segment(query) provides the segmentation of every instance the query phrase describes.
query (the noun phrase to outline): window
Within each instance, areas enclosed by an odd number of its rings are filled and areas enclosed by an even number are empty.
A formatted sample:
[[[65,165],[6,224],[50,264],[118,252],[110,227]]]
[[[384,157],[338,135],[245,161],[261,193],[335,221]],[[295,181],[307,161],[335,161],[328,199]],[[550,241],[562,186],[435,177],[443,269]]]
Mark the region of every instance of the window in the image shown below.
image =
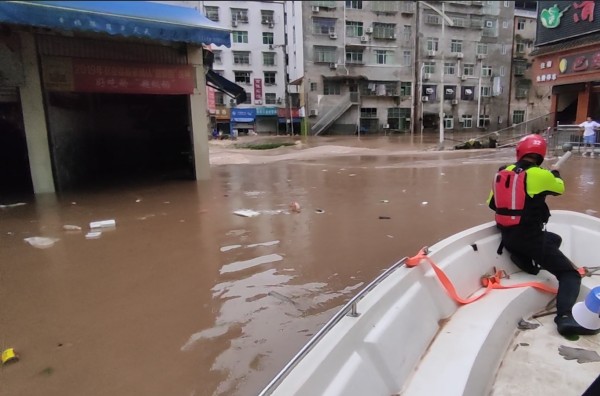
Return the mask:
[[[411,108],[401,108],[395,107],[393,108],[388,108],[387,123],[390,129],[401,130],[407,130],[410,126],[410,118]]]
[[[396,24],[378,23],[373,23],[373,37],[379,39],[396,39],[395,28]]]
[[[328,35],[335,32],[335,27],[336,19],[330,18],[325,18],[313,17],[313,21],[312,25],[313,29],[313,34],[324,35]]]
[[[412,33],[412,29],[411,25],[404,25],[402,34],[403,36],[403,40],[407,43],[411,42]]]
[[[410,66],[412,62],[412,54],[410,50],[404,50],[402,54],[402,66]]]
[[[435,50],[433,51],[438,51],[439,47],[439,42],[438,38],[430,37],[428,37],[426,43],[426,49],[429,51]]]
[[[223,63],[222,62],[222,51],[220,50],[213,50],[214,59],[214,63],[219,64]]]
[[[515,62],[514,65],[514,75],[517,76],[523,76],[525,73],[527,66],[526,62]]]
[[[482,66],[482,71],[481,69],[482,77],[490,77],[492,76],[493,68],[490,66],[484,65],[486,66]]]
[[[225,105],[225,97],[224,93],[217,91],[214,93],[215,97],[215,104],[218,105]]]
[[[337,63],[336,51],[337,47],[333,47],[315,46],[314,49],[314,62],[319,63]]]
[[[268,71],[270,72],[264,72],[264,84],[267,85],[275,85],[276,83],[276,72],[272,71]]]
[[[236,83],[249,84],[250,84],[250,78],[251,72],[247,71],[234,71],[234,79]]]
[[[268,66],[275,66],[276,64],[275,60],[276,58],[276,53],[272,52],[263,52],[263,65]]]
[[[232,21],[235,21],[239,23],[248,23],[248,10],[246,9],[231,8],[231,11]]]
[[[398,3],[400,2],[392,1],[371,1],[371,9],[372,11],[377,13],[381,12],[386,13],[394,13],[398,11],[399,10]]]
[[[518,18],[517,21],[517,29],[518,31],[526,29],[525,28],[526,20],[523,18]]]
[[[505,21],[502,22],[502,26],[504,29],[508,28],[509,24],[509,22],[505,20]]]
[[[316,92],[318,90],[318,86],[316,82],[311,82],[310,85],[310,91],[312,92]]]
[[[363,24],[362,22],[350,21],[346,21],[346,36],[351,37],[359,37],[363,35]]]
[[[474,64],[464,64],[463,67],[463,75],[466,76],[474,76],[474,72],[475,68]]]
[[[433,14],[426,14],[425,17],[425,23],[429,24],[440,25],[441,23],[441,18],[439,15]]]
[[[412,93],[412,83],[410,82],[400,82],[400,95],[403,96],[410,96]]]
[[[455,75],[455,72],[456,64],[452,62],[448,62],[444,63],[444,74],[447,75]]]
[[[363,64],[363,51],[358,49],[348,49],[350,50],[346,50],[346,63],[349,64]]]
[[[274,11],[270,10],[261,10],[261,23],[264,24],[270,24],[274,23]]]
[[[517,41],[516,44],[516,52],[521,54],[525,53],[526,45],[523,41]]]
[[[491,87],[487,86],[481,86],[481,97],[490,97],[491,95]]]
[[[262,34],[262,38],[263,44],[268,45],[273,45],[274,43],[274,34],[271,32],[263,32]]]
[[[452,116],[444,116],[444,128],[447,129],[453,129],[454,127],[454,117]]]
[[[360,117],[363,118],[377,118],[377,108],[361,108],[360,111]]]
[[[478,43],[477,46],[476,53],[479,54],[487,55],[488,51],[488,47],[487,44],[482,43]]]
[[[248,91],[246,91],[246,101],[242,103],[247,104],[252,104],[252,93]]]
[[[250,65],[250,52],[244,51],[233,51],[234,64],[239,65]]]
[[[423,73],[435,74],[435,62],[425,62],[424,64]]]
[[[458,53],[462,52],[462,48],[463,42],[462,40],[451,40],[451,52],[456,53]]]
[[[217,22],[219,21],[219,7],[213,6],[205,6],[204,9],[206,17],[210,20]]]
[[[479,118],[479,125],[477,125],[481,128],[483,128],[490,125],[490,117],[489,115],[482,114]]]
[[[520,99],[526,99],[528,95],[528,86],[518,85],[516,87],[515,98]]]
[[[346,8],[349,9],[362,9],[362,1],[345,1]]]
[[[512,119],[512,123],[515,124],[523,123],[525,120],[525,111],[523,110],[514,110],[513,113]]]
[[[341,91],[341,87],[339,82],[333,81],[329,81],[325,80],[323,86],[323,94],[326,95],[340,95]]]
[[[375,50],[375,54],[376,64],[392,64],[394,63],[393,56],[393,51],[383,50]]]
[[[473,119],[472,115],[463,114],[461,118],[461,121],[463,128],[472,128],[473,126]]]
[[[502,55],[506,55],[507,53],[507,48],[506,44],[502,44],[501,47],[501,53]]]
[[[233,31],[232,34],[232,42],[235,43],[248,43],[248,32],[246,31]]]
[[[265,104],[269,105],[270,104],[272,105],[277,103],[276,93],[265,93]]]

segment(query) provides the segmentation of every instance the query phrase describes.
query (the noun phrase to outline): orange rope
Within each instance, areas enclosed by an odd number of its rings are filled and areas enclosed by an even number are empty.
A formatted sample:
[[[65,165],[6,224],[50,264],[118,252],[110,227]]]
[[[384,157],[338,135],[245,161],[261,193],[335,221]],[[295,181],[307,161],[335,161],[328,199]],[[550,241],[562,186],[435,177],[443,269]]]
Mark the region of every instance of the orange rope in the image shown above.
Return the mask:
[[[460,297],[451,281],[445,273],[427,255],[424,247],[418,254],[407,259],[406,263],[407,267],[415,267],[424,260],[428,262],[451,298],[461,304],[468,304],[481,298],[487,294],[493,289],[507,289],[523,287],[533,287],[546,292],[556,294],[557,290],[541,282],[528,282],[511,285],[502,285],[500,279],[508,277],[505,271],[494,269],[494,275],[485,275],[481,277],[481,281],[485,289],[482,293],[472,296],[468,299],[464,299]]]

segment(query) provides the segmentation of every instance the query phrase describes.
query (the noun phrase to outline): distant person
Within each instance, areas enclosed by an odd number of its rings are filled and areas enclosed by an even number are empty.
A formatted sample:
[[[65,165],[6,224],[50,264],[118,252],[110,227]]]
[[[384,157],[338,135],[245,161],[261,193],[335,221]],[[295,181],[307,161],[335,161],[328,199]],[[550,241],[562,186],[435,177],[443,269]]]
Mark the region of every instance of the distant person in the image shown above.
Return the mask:
[[[557,168],[553,165],[551,171],[540,167],[546,154],[547,144],[541,135],[531,134],[521,139],[516,148],[516,163],[503,167],[496,173],[492,189],[487,201],[490,208],[496,212],[495,219],[502,236],[502,245],[510,254],[510,258],[521,270],[536,275],[542,268],[553,274],[558,279],[558,289],[556,301],[557,313],[554,320],[561,335],[590,335],[598,332],[581,327],[574,319],[571,312],[580,292],[581,276],[575,266],[559,249],[562,240],[560,236],[545,229],[550,216],[550,211],[545,201],[547,195],[562,195],[566,188]]]
[[[581,156],[585,156],[588,152],[585,148],[589,147],[589,156],[593,158],[595,154],[594,151],[596,139],[596,129],[600,128],[600,124],[595,121],[594,122],[590,116],[588,116],[586,121],[578,125],[579,127],[583,129],[583,141],[584,151]]]

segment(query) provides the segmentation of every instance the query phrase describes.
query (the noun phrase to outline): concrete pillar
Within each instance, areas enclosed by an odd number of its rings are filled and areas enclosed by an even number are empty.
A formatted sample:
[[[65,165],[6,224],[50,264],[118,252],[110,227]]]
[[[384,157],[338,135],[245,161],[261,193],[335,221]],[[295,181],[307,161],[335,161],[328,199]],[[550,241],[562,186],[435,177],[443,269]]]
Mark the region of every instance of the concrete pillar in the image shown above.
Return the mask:
[[[196,180],[210,180],[210,168],[208,142],[209,132],[209,119],[207,116],[207,98],[205,97],[206,89],[205,73],[203,65],[202,47],[193,47],[188,45],[188,63],[195,67],[196,79],[196,86],[192,95],[189,94],[190,124],[194,154]]]
[[[34,35],[27,32],[20,32],[22,57],[25,80],[24,84],[20,89],[20,95],[24,125],[34,194],[45,193],[55,193],[55,188],[53,178],[47,128],[38,60]]]
[[[588,115],[590,102],[591,92],[592,86],[591,88],[591,83],[585,83],[585,90],[578,92],[578,99],[577,108],[576,119],[575,123],[578,124],[586,121]]]

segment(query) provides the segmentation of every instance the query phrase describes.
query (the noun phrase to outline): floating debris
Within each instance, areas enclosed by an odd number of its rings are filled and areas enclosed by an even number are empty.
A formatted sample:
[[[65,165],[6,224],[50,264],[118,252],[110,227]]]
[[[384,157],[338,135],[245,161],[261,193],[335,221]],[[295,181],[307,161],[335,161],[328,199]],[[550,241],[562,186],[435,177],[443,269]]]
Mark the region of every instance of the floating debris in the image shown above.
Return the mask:
[[[326,212],[322,209],[316,209],[315,212],[319,214],[325,213]]]
[[[32,237],[24,238],[24,240],[32,246],[41,249],[43,249],[51,247],[60,239],[56,238],[44,237],[39,237],[35,236],[37,237]]]
[[[523,319],[522,319],[518,322],[517,327],[518,329],[523,330],[535,329],[539,327],[541,325],[540,324],[528,322]]]
[[[379,216],[379,219],[391,219],[391,217],[387,216]]]
[[[2,365],[8,364],[9,363],[13,363],[19,360],[19,355],[15,352],[13,348],[9,348],[5,350],[4,350],[1,355],[1,359]]]
[[[113,219],[108,219],[110,220],[105,220],[90,222],[90,228],[94,229],[95,228],[107,228],[116,227],[116,221]]]
[[[92,232],[88,232],[85,237],[87,239],[99,239],[102,234],[102,232],[100,231],[90,231]]]
[[[389,203],[389,200],[380,200],[380,203]]]
[[[301,208],[299,203],[297,202],[293,202],[289,204],[290,211],[297,213],[299,213],[301,212]]]
[[[80,231],[83,229],[79,226],[75,225],[63,225],[63,230],[68,231]]]
[[[248,209],[240,209],[242,210],[237,210],[233,212],[236,215],[243,217],[254,217],[259,215],[260,213],[256,211]]]

